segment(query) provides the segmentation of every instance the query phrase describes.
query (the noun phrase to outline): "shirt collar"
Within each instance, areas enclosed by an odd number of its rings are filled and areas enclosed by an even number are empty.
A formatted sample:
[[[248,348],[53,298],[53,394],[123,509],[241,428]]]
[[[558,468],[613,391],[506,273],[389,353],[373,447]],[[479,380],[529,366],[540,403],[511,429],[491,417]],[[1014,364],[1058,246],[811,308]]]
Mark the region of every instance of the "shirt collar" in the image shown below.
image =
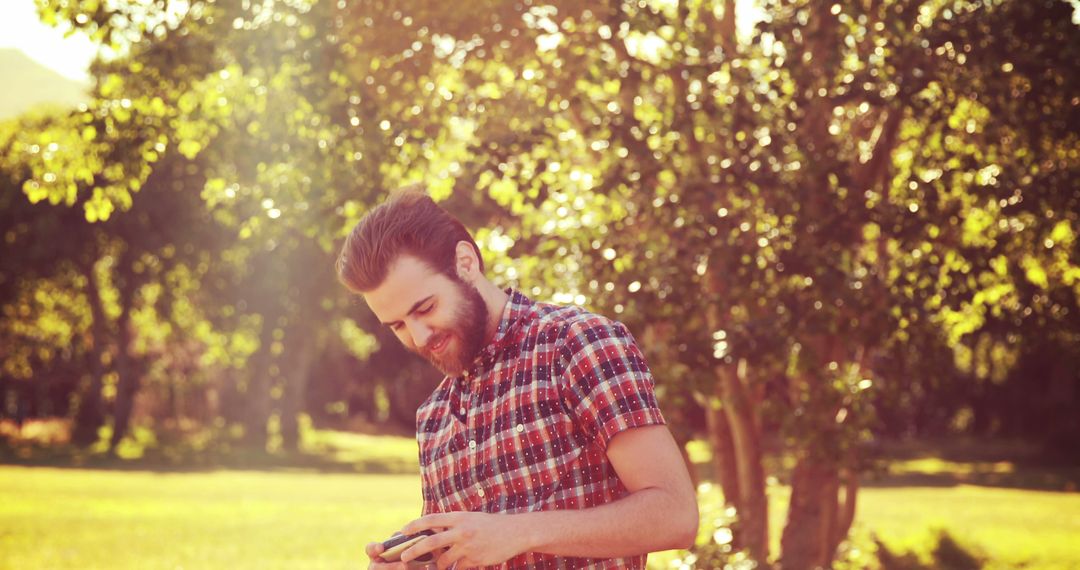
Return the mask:
[[[534,309],[534,303],[522,293],[511,288],[507,288],[508,299],[503,309],[494,337],[479,353],[470,370],[483,369],[484,363],[494,357],[504,346],[517,338],[517,333],[528,320]]]
[[[509,339],[514,337],[517,330],[519,330],[527,315],[531,313],[533,308],[533,302],[521,293],[511,288],[505,290],[509,297],[503,311],[493,339],[489,346],[497,347],[502,345]]]

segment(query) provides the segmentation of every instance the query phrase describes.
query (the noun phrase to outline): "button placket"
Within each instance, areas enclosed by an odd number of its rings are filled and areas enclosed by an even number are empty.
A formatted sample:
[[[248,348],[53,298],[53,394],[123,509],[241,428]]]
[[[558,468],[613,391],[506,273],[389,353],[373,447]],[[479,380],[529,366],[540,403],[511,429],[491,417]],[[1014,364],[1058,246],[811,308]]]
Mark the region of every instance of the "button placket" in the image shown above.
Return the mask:
[[[459,398],[461,416],[465,419],[467,427],[468,423],[468,411],[470,406],[471,394],[468,388],[468,375],[467,371],[464,377],[465,381],[462,386],[460,400]]]
[[[478,443],[476,439],[476,424],[478,420],[474,408],[475,388],[473,384],[476,379],[475,374],[468,370],[465,374],[466,381],[463,393],[466,399],[463,399],[462,407],[467,409],[465,414],[465,434],[467,439],[468,451],[466,455],[469,473],[474,480],[473,485],[478,496],[482,498],[484,493],[479,480],[480,475],[476,470],[481,461],[477,454]]]

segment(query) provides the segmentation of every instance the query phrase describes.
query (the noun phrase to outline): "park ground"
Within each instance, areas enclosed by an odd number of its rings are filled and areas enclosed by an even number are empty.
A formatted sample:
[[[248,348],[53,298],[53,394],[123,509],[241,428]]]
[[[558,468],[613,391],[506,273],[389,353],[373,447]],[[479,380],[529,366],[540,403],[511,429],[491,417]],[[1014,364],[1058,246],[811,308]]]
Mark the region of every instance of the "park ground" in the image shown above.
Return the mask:
[[[256,468],[232,466],[176,467],[153,462],[88,460],[78,467],[47,462],[13,460],[0,467],[0,569],[73,568],[83,569],[364,568],[363,543],[387,536],[418,513],[419,480],[415,473],[414,444],[409,438],[318,432],[307,446],[331,462],[269,461]],[[1005,461],[957,461],[910,452],[862,488],[848,565],[876,568],[872,536],[877,536],[894,552],[911,553],[931,565],[930,553],[943,530],[990,569],[1080,569],[1080,494],[1074,492],[1075,471],[1026,469]],[[778,481],[770,489],[774,536],[782,526],[788,488]],[[703,538],[712,531],[710,519],[720,498],[714,486],[702,485]],[[650,568],[678,568],[685,554],[672,551],[650,556]]]

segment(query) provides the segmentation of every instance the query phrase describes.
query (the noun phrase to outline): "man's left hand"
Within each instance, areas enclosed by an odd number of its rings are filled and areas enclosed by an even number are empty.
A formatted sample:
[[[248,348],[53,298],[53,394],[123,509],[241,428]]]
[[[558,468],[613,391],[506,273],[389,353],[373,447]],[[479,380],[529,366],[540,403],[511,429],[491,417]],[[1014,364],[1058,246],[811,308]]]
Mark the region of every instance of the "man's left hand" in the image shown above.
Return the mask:
[[[445,570],[452,567],[467,568],[499,564],[525,551],[527,547],[525,534],[519,524],[520,518],[513,515],[469,512],[455,512],[427,515],[411,522],[401,530],[407,535],[428,529],[438,531],[403,552],[401,557],[402,561],[410,561],[421,555],[442,548],[448,549],[437,558],[438,570]]]

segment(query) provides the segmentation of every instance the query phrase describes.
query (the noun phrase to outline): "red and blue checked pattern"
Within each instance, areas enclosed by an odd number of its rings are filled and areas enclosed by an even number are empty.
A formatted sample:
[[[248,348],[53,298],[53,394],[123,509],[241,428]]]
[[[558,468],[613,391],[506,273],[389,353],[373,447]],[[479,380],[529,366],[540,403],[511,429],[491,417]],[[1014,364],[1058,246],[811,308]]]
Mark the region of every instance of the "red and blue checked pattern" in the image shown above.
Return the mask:
[[[509,513],[582,509],[611,502],[629,494],[605,455],[608,442],[618,433],[629,428],[665,423],[654,396],[652,376],[632,336],[622,324],[576,308],[534,303],[520,293],[512,290],[494,339],[482,352],[471,369],[461,376],[445,378],[418,411],[417,424],[425,514],[458,511]],[[618,559],[573,558],[526,552],[495,568],[645,568],[645,555]]]

